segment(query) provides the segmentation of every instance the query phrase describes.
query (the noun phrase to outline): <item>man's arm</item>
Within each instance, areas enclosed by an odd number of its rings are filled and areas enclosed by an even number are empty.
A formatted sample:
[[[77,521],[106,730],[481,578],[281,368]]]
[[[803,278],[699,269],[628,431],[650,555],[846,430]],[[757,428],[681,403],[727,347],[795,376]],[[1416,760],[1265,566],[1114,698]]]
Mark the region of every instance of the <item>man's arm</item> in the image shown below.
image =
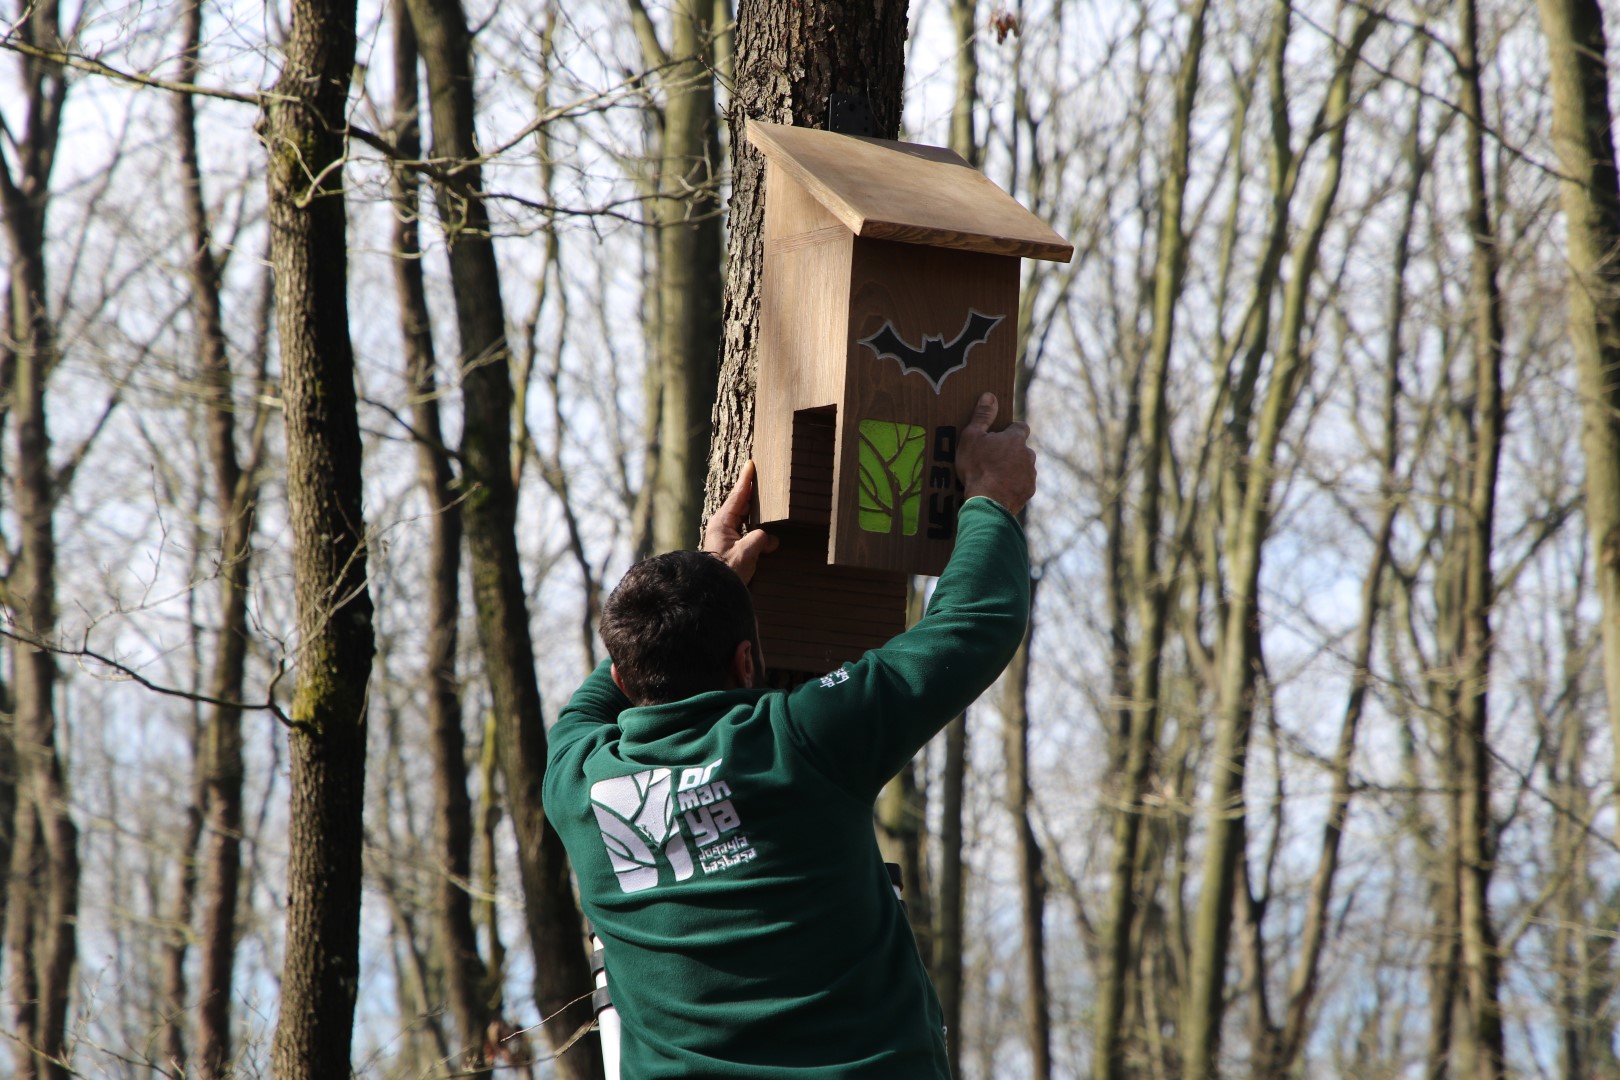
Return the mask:
[[[923,744],[997,679],[1022,640],[1029,618],[1029,570],[1027,542],[1015,515],[1035,492],[1035,454],[1027,447],[1028,427],[1016,422],[999,434],[987,431],[998,410],[994,396],[982,398],[958,448],[958,468],[968,498],[959,514],[956,546],[924,616],[916,626],[827,677],[799,688],[789,696],[784,714],[788,736],[820,770],[859,796],[874,795]]]
[[[605,726],[616,726],[619,714],[632,704],[612,679],[611,660],[603,660],[573,695],[548,733],[548,758],[554,760],[571,745],[579,740],[601,732]]]

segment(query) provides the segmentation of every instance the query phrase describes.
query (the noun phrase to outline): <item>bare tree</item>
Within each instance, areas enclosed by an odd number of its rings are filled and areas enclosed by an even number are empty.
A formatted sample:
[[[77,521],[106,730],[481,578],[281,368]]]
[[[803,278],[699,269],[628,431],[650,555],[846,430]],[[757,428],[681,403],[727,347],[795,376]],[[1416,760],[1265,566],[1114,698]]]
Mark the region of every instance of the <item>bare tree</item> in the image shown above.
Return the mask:
[[[1351,82],[1362,48],[1380,21],[1373,11],[1361,11],[1346,45],[1334,58],[1333,76],[1316,122],[1306,136],[1306,148],[1325,134],[1327,141],[1322,178],[1290,255],[1276,340],[1266,343],[1273,353],[1271,370],[1263,382],[1243,368],[1230,395],[1235,420],[1227,423],[1229,471],[1222,478],[1226,610],[1218,647],[1218,695],[1201,889],[1193,932],[1189,992],[1183,1003],[1182,1050],[1186,1077],[1215,1076],[1234,895],[1240,881],[1247,892],[1244,785],[1249,738],[1261,691],[1260,576],[1263,551],[1275,512],[1275,484],[1285,427],[1309,379],[1313,357],[1305,337],[1309,319],[1307,308],[1325,233],[1340,188],[1351,99]],[[1297,171],[1296,151],[1286,143],[1288,101],[1279,76],[1274,75],[1273,130],[1281,133],[1273,198],[1284,220]],[[1273,19],[1285,42],[1290,5],[1280,4]],[[1273,62],[1281,63],[1280,43]]]
[[[663,100],[654,121],[659,137],[652,220],[656,233],[652,365],[657,375],[648,383],[657,395],[648,405],[655,428],[656,460],[647,462],[653,547],[660,551],[689,546],[697,535],[701,517],[710,417],[715,396],[720,330],[721,276],[721,225],[719,213],[719,145],[712,56],[714,0],[678,0],[671,12],[670,45],[666,50],[640,0],[628,0],[646,66],[658,71]]]
[[[1250,1034],[1262,1075],[1288,1076],[1304,1054],[1318,992],[1324,951],[1330,928],[1330,911],[1354,789],[1351,768],[1374,677],[1372,669],[1376,632],[1384,611],[1384,585],[1399,508],[1397,460],[1400,453],[1400,408],[1403,395],[1403,336],[1409,302],[1406,280],[1417,213],[1433,152],[1422,141],[1424,100],[1416,94],[1405,156],[1409,170],[1392,266],[1383,362],[1385,370],[1380,420],[1380,503],[1369,564],[1362,582],[1360,619],[1356,627],[1351,660],[1351,678],[1331,765],[1332,791],[1328,814],[1321,829],[1318,859],[1311,881],[1297,957],[1288,977],[1281,1030],[1272,1029],[1265,1003],[1265,967],[1260,919],[1251,891],[1240,900],[1239,924],[1246,939],[1245,952],[1256,959],[1249,977],[1258,1031]]]
[[[1620,773],[1620,551],[1620,428],[1616,420],[1620,404],[1620,221],[1620,176],[1617,171],[1606,63],[1607,47],[1602,6],[1592,0],[1541,0],[1538,5],[1548,46],[1554,106],[1554,141],[1562,168],[1560,188],[1568,233],[1570,287],[1568,292],[1569,328],[1580,382],[1586,474],[1585,514],[1595,556],[1598,592],[1602,608],[1603,671],[1606,679],[1609,724],[1614,736],[1616,773]]]
[[[195,100],[189,93],[174,96],[176,137],[185,215],[198,365],[198,382],[203,392],[207,450],[213,466],[213,499],[220,518],[219,602],[220,621],[207,695],[211,702],[198,754],[196,796],[172,910],[177,936],[164,952],[164,981],[167,1016],[164,1053],[171,1068],[188,1069],[182,1020],[187,1011],[186,960],[194,898],[200,887],[202,900],[201,975],[198,986],[196,1075],[207,1078],[226,1076],[232,1061],[231,1010],[242,836],[242,700],[250,632],[248,622],[249,575],[259,482],[257,468],[269,415],[261,403],[253,412],[249,458],[245,467],[238,460],[236,403],[223,319],[220,261],[214,250],[197,145]],[[181,82],[196,83],[199,73],[203,8],[200,1],[187,4],[182,16]],[[259,374],[262,382],[265,357],[259,356]]]
[[[963,926],[965,892],[963,826],[963,805],[968,756],[966,715],[954,718],[946,728],[941,776],[938,870],[934,910],[933,948],[930,969],[940,1000],[945,1025],[948,1060],[960,1061],[962,1048]],[[955,91],[951,117],[950,148],[977,168],[983,155],[973,119],[978,105],[977,0],[953,0],[951,11],[956,46]]]
[[[479,953],[472,917],[471,882],[472,813],[468,790],[460,690],[456,668],[461,568],[462,519],[450,454],[443,441],[431,319],[427,303],[418,232],[420,205],[419,181],[416,172],[396,167],[392,176],[394,262],[418,472],[428,502],[430,535],[427,607],[427,716],[433,764],[434,860],[437,865],[436,915],[443,971],[458,1040],[458,1056],[468,1068],[489,1065],[483,1054],[484,1033],[492,1017],[489,974]],[[418,55],[411,16],[403,0],[394,0],[394,143],[404,159],[419,158]]]
[[[1175,317],[1184,278],[1187,243],[1183,207],[1188,175],[1192,117],[1204,44],[1208,0],[1198,0],[1191,9],[1189,29],[1178,72],[1170,133],[1171,154],[1159,194],[1157,251],[1153,279],[1152,338],[1140,388],[1139,439],[1142,474],[1129,574],[1137,595],[1135,638],[1131,646],[1131,689],[1119,807],[1115,820],[1098,997],[1093,1074],[1096,1080],[1119,1080],[1126,1070],[1124,1021],[1133,927],[1137,919],[1139,844],[1151,759],[1159,737],[1160,682],[1170,589],[1161,574],[1161,478],[1169,444],[1167,390]]]
[[[1582,443],[1585,459],[1585,513],[1602,616],[1600,626],[1608,721],[1616,756],[1612,774],[1620,773],[1620,561],[1615,547],[1620,538],[1620,282],[1620,186],[1612,131],[1604,11],[1594,0],[1542,0],[1538,5],[1549,54],[1554,108],[1554,142],[1562,168],[1560,187],[1567,230],[1569,331],[1581,391]],[[1589,842],[1578,824],[1588,816],[1588,797],[1580,775],[1586,734],[1577,708],[1566,710],[1558,758],[1558,788],[1568,813],[1559,817],[1554,849],[1575,859],[1553,950],[1563,988],[1562,1070],[1566,1080],[1620,1069],[1607,1025],[1594,1021],[1614,986],[1614,914],[1587,928],[1585,898],[1592,890],[1584,852]]]
[[[1456,710],[1458,889],[1465,1011],[1476,1056],[1475,1069],[1479,1080],[1501,1077],[1506,1064],[1500,1000],[1501,962],[1488,897],[1498,831],[1490,813],[1491,769],[1487,706],[1492,654],[1491,616],[1496,596],[1492,562],[1498,479],[1506,417],[1502,386],[1503,304],[1498,281],[1500,256],[1485,172],[1486,123],[1482,98],[1477,16],[1475,0],[1462,0],[1459,6],[1458,85],[1464,129],[1468,195],[1467,221],[1472,238],[1470,293],[1474,358],[1469,441],[1458,492],[1463,501],[1457,522],[1463,562],[1459,580],[1460,649],[1454,657]]]
[[[62,481],[52,466],[46,407],[46,385],[57,360],[46,273],[46,215],[68,81],[63,65],[47,58],[23,58],[24,128],[0,146],[0,198],[9,257],[3,369],[9,383],[16,461],[13,489],[18,532],[16,555],[0,587],[0,600],[18,632],[13,648],[12,735],[16,783],[5,906],[4,939],[12,997],[17,1076],[67,1078],[66,1022],[76,957],[79,874],[78,831],[72,817],[57,732],[55,636],[57,615],[56,539],[53,520]],[[50,0],[25,9],[15,31],[20,41],[46,51],[59,46],[60,5]]]
[[[342,179],[345,157],[345,108],[356,48],[354,0],[294,0],[282,72],[262,112],[261,134],[268,153],[269,217],[285,414],[289,515],[294,541],[293,569],[298,622],[298,668],[289,735],[291,770],[286,938],[280,1013],[272,1053],[273,1069],[282,1077],[330,1077],[348,1074],[358,968],[368,683],[374,645],[361,479],[361,447],[348,320],[346,226]]]
[[[545,737],[523,579],[516,542],[517,499],[512,464],[513,391],[501,284],[484,200],[472,81],[471,37],[459,0],[410,0],[409,8],[428,78],[434,157],[458,162],[453,173],[436,182],[436,198],[449,252],[459,334],[464,419],[460,455],[464,483],[470,492],[463,516],[471,562],[478,631],[494,701],[500,767],[517,836],[528,929],[535,961],[535,997],[564,1074],[583,1079],[601,1074],[600,1045],[593,1040],[570,1040],[573,1030],[591,1021],[587,995],[590,983],[580,912],[569,882],[565,853],[542,808],[541,787],[545,764]]]

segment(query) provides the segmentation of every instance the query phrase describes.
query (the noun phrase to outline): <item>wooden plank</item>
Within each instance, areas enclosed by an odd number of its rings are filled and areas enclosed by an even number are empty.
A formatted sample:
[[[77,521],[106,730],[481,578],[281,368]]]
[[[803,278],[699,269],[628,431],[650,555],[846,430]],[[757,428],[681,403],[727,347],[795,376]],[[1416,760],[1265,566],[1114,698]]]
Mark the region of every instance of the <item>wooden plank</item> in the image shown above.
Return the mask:
[[[772,237],[767,241],[769,251],[779,253],[789,252],[805,247],[835,241],[841,241],[850,234],[850,230],[840,223],[786,236]]]
[[[765,637],[761,643],[768,671],[773,678],[782,670],[818,675],[833,670],[843,663],[856,661],[866,652],[882,646],[888,639],[876,639],[864,641],[773,640]]]
[[[773,600],[791,601],[798,609],[815,614],[837,614],[846,613],[857,620],[869,618],[872,611],[882,611],[892,600],[893,593],[888,582],[883,589],[874,588],[864,591],[841,589],[836,579],[827,574],[818,574],[808,578],[816,583],[814,588],[796,584],[787,588],[774,582],[762,585],[756,594],[756,598],[769,598]],[[807,580],[804,574],[794,580],[801,582]]]
[[[886,599],[893,594],[892,578],[888,577],[877,581],[854,580],[849,577],[852,568],[840,567],[839,575],[816,575],[817,589],[805,603],[813,603],[817,597],[826,597],[828,602],[859,604],[870,602],[872,598]],[[799,584],[781,584],[773,577],[756,584],[756,594],[765,595],[799,597],[805,593]],[[800,575],[800,581],[806,573],[824,568],[827,564],[822,562],[793,567]]]
[[[796,625],[791,634],[778,634],[778,640],[789,648],[795,644],[820,648],[831,648],[842,651],[844,659],[855,660],[865,651],[883,645],[895,636],[883,629],[872,627],[841,630],[826,626]]]
[[[877,139],[858,138],[809,128],[791,127],[750,120],[745,133],[770,162],[796,180],[855,236],[995,254],[1069,262],[1074,247],[958,155],[944,148]]]
[[[835,407],[841,395],[848,314],[848,281],[854,236],[789,176],[767,162],[766,179],[766,248],[761,297],[754,456],[757,467],[758,520],[766,523],[791,519],[794,415],[800,410]]]
[[[751,585],[767,669],[821,674],[882,644],[906,627],[907,575],[827,565],[824,558],[828,542],[826,530],[783,524],[771,528],[781,543],[778,550],[762,558]]]

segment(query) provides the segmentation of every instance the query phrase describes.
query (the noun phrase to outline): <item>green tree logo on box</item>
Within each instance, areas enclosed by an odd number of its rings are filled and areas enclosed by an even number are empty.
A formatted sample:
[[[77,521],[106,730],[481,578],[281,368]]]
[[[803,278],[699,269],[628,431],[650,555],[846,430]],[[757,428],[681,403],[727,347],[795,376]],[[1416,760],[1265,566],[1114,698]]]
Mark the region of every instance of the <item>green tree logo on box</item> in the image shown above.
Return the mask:
[[[898,527],[903,535],[910,536],[918,532],[926,443],[926,428],[898,422],[863,420],[859,424],[859,526],[864,531],[889,534]]]

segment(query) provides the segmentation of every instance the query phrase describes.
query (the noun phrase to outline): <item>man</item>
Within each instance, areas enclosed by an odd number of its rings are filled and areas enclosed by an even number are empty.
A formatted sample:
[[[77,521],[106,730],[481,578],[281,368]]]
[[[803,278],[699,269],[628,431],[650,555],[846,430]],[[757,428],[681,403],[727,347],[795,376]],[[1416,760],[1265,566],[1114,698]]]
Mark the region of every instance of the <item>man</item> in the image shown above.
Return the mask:
[[[872,814],[877,793],[929,739],[998,677],[1023,637],[1029,609],[1027,544],[1015,516],[1035,489],[1034,457],[1022,422],[991,434],[997,400],[986,393],[961,437],[955,465],[965,488],[955,550],[922,621],[858,661],[789,692],[762,690],[763,662],[746,582],[773,541],[758,530],[743,534],[753,475],[750,464],[705,534],[705,552],[672,552],[633,566],[604,607],[601,632],[610,657],[576,693],[552,729],[544,793],[546,810],[570,854],[586,912],[604,945],[610,993],[623,1025],[622,1066],[626,1077],[949,1078],[940,1008],[876,845]]]

